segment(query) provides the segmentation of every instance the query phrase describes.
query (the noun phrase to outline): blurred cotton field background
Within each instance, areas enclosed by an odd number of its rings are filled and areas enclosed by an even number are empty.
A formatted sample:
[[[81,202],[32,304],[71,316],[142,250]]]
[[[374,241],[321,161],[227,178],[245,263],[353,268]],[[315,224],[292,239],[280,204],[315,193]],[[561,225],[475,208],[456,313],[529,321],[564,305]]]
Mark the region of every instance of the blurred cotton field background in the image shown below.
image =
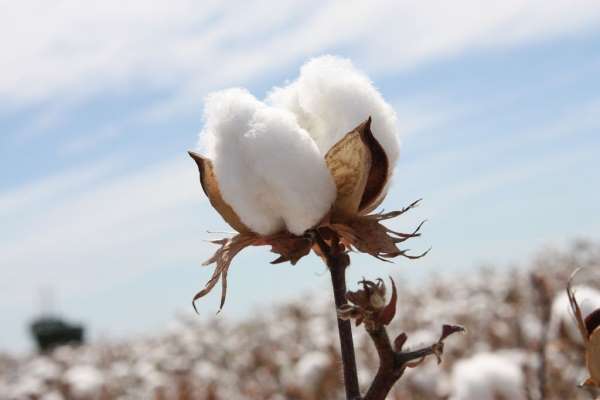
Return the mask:
[[[290,399],[307,400],[343,398],[336,326],[332,313],[332,300],[325,294],[305,293],[293,300],[259,310],[243,321],[230,323],[218,318],[202,321],[197,318],[182,315],[174,320],[162,332],[118,341],[101,341],[81,347],[61,347],[46,355],[20,357],[0,356],[0,398],[11,399],[212,399]],[[576,387],[585,376],[582,341],[570,315],[564,284],[575,265],[589,267],[583,283],[576,282],[577,293],[584,298],[584,308],[597,308],[600,304],[600,275],[588,272],[600,262],[600,243],[579,242],[563,253],[547,249],[532,262],[516,266],[507,271],[496,272],[490,267],[461,278],[436,279],[417,287],[400,285],[400,318],[391,329],[407,332],[409,348],[436,341],[441,320],[459,323],[469,328],[468,334],[454,338],[447,348],[443,363],[439,367],[433,359],[408,372],[395,387],[389,399],[512,400],[539,399],[539,370],[544,367],[547,399],[593,399],[591,392]],[[377,367],[377,359],[371,342],[361,329],[356,336],[360,369],[359,379],[366,386]],[[532,276],[543,276],[550,298],[548,302],[539,302],[539,288]],[[544,330],[548,335],[545,366],[541,367],[541,341]]]
[[[311,399],[340,398],[339,363],[328,275],[316,257],[308,257],[296,266],[272,266],[264,249],[248,249],[230,269],[228,303],[217,317],[218,293],[203,299],[197,316],[189,303],[212,272],[199,266],[215,249],[203,240],[230,230],[204,199],[195,167],[185,152],[195,146],[202,123],[203,101],[207,93],[229,87],[246,87],[257,98],[264,99],[272,87],[295,79],[304,62],[326,53],[348,58],[367,75],[396,113],[402,145],[393,181],[383,207],[392,211],[423,197],[421,207],[390,226],[403,232],[427,218],[422,238],[411,243],[413,252],[433,248],[422,260],[387,265],[356,254],[347,278],[350,286],[360,279],[393,276],[400,287],[400,319],[393,331],[407,331],[410,344],[428,343],[442,322],[464,324],[470,332],[447,345],[449,353],[440,368],[432,361],[406,375],[395,388],[395,398],[505,399],[538,399],[540,332],[548,331],[547,376],[548,399],[591,399],[591,394],[574,388],[584,376],[581,345],[561,295],[574,266],[597,264],[600,209],[597,160],[600,153],[600,3],[592,0],[429,1],[322,2],[116,1],[0,1],[0,361],[0,399],[110,399],[114,398]],[[38,356],[27,326],[40,315],[60,316],[85,326],[85,344]],[[584,306],[593,308],[599,286],[592,268],[578,280],[591,288],[580,292]],[[358,335],[360,373],[374,372],[376,361],[367,340]],[[533,271],[549,286],[553,300],[542,302],[530,277]],[[589,243],[568,247],[577,238],[589,238]],[[540,249],[546,249],[538,261],[528,262]],[[551,321],[542,316],[552,302]]]

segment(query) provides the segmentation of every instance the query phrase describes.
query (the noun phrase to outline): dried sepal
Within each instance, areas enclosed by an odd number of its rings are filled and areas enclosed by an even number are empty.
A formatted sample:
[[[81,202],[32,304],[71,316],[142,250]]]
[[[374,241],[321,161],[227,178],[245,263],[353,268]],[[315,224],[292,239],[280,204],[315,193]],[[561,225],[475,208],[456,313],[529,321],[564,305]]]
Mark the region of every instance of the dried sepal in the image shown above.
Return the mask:
[[[338,316],[340,312],[347,319],[355,319],[357,326],[364,322],[367,330],[374,330],[382,326],[389,324],[395,316],[397,300],[397,291],[393,280],[390,278],[392,285],[392,293],[390,301],[386,304],[386,289],[383,280],[378,278],[375,282],[363,279],[358,283],[363,287],[355,291],[348,291],[346,294],[346,300],[350,303],[341,307],[338,311]]]
[[[227,289],[227,273],[233,259],[240,251],[259,242],[260,238],[253,234],[239,234],[231,238],[222,239],[211,242],[220,246],[213,256],[204,263],[205,266],[215,263],[215,268],[211,277],[205,285],[205,287],[193,296],[192,305],[197,313],[195,301],[209,293],[221,279],[222,285],[222,290],[219,311],[221,310],[225,302]]]
[[[300,259],[309,254],[314,242],[307,236],[297,236],[286,233],[274,236],[265,240],[266,244],[272,245],[271,252],[279,254],[278,258],[271,262],[271,264],[277,264],[287,262],[289,261],[294,266]]]
[[[397,245],[409,239],[420,236],[420,230],[425,221],[421,222],[413,232],[407,233],[396,232],[384,226],[381,222],[387,220],[398,217],[407,211],[415,207],[419,201],[416,201],[405,209],[386,213],[380,213],[364,216],[358,215],[342,219],[338,221],[332,220],[329,226],[340,237],[341,241],[347,248],[354,249],[372,256],[383,261],[388,261],[393,258],[400,256],[411,259],[417,259],[426,255],[429,250],[417,255],[408,254],[408,250],[399,248]]]
[[[230,205],[223,199],[211,160],[208,159],[194,152],[190,151],[188,153],[196,163],[199,169],[201,185],[211,204],[229,225],[239,233],[249,233],[252,231],[244,224],[243,224],[239,217]]]
[[[396,313],[397,299],[397,290],[394,282],[392,278],[390,277],[392,288],[392,294],[389,302],[380,312],[378,318],[379,322],[384,325],[388,325],[393,319]]]
[[[344,320],[348,320],[357,319],[361,317],[362,313],[359,307],[354,306],[349,304],[344,304],[338,308],[337,313],[339,319]]]
[[[288,232],[267,236],[262,236],[252,233],[245,233],[239,234],[231,238],[226,238],[212,241],[210,242],[220,246],[213,256],[202,265],[208,265],[215,264],[215,268],[213,274],[203,289],[196,294],[193,298],[193,306],[196,311],[195,301],[209,293],[220,280],[222,284],[222,288],[221,301],[219,311],[222,309],[226,298],[227,284],[227,273],[233,259],[237,254],[245,248],[251,246],[271,246],[271,251],[279,255],[279,257],[271,263],[276,264],[288,261],[294,266],[302,257],[308,254],[313,246],[313,242],[310,236],[296,236]]]

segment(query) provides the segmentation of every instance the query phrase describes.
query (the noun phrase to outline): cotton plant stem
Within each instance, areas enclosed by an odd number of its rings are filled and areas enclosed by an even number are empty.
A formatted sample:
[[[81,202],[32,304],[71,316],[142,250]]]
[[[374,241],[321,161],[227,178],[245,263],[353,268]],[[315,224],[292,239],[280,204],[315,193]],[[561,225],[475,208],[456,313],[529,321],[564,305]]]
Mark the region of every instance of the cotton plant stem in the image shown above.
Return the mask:
[[[403,369],[396,369],[396,363],[395,354],[392,348],[386,329],[382,326],[372,330],[367,330],[376,348],[380,363],[377,373],[369,389],[365,396],[365,399],[372,400],[381,400],[385,399],[390,390],[402,374]]]
[[[361,400],[358,381],[356,361],[352,333],[351,321],[337,318],[337,311],[342,305],[347,304],[346,295],[347,290],[346,285],[345,272],[350,262],[348,254],[336,242],[329,246],[322,238],[318,231],[315,236],[315,240],[329,269],[331,276],[335,302],[341,353],[343,368],[343,373],[346,396],[346,400]]]
[[[381,325],[369,328],[368,327],[367,331],[377,351],[379,359],[379,367],[376,375],[371,385],[362,400],[385,400],[394,385],[403,375],[407,367],[418,365],[424,358],[433,355],[440,356],[443,350],[443,337],[436,343],[430,346],[410,351],[394,351],[385,327]]]
[[[358,381],[354,347],[352,335],[351,321],[347,320],[342,320],[338,318],[337,321],[340,341],[346,396],[348,400],[356,400],[360,399],[360,393]],[[329,268],[331,274],[336,310],[346,303],[345,294],[346,294],[345,271],[346,266],[336,260],[335,265]]]

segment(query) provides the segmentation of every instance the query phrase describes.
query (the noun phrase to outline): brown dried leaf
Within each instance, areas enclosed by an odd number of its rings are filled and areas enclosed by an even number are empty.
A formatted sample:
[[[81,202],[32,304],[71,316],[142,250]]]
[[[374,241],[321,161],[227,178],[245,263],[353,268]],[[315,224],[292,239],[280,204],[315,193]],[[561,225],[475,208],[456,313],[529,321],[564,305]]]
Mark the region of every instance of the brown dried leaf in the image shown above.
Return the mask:
[[[369,254],[383,261],[389,261],[388,259],[401,256],[411,259],[416,259],[425,256],[429,250],[419,255],[411,255],[406,252],[409,250],[401,250],[396,245],[407,240],[407,239],[420,236],[419,230],[423,223],[422,223],[411,233],[402,233],[391,230],[380,223],[382,221],[396,217],[412,207],[402,210],[383,214],[381,213],[365,216],[359,216],[347,217],[337,222],[333,222],[329,227],[337,233],[346,247],[355,249],[361,252]]]
[[[384,325],[388,325],[393,319],[396,313],[397,299],[397,290],[394,281],[390,276],[390,280],[392,285],[392,293],[390,301],[381,311],[378,318],[379,322]]]
[[[219,312],[225,303],[227,286],[227,273],[230,265],[234,257],[242,250],[247,247],[259,243],[260,239],[255,234],[239,234],[230,239],[226,239],[216,240],[212,242],[221,246],[210,259],[206,261],[203,265],[216,264],[213,274],[203,289],[194,296],[192,302],[194,309],[197,312],[195,301],[209,293],[221,278],[222,284],[222,291]]]
[[[291,235],[286,233],[269,238],[266,239],[267,244],[272,246],[271,252],[281,255],[277,259],[271,262],[271,264],[277,264],[289,261],[293,266],[303,257],[309,253],[313,245],[312,241],[309,237]]]
[[[333,177],[337,188],[337,197],[333,208],[344,214],[353,215],[358,212],[369,177],[369,173],[371,169],[372,159],[371,153],[369,147],[365,144],[362,131],[370,124],[370,119],[348,133],[328,151],[325,156],[325,160],[329,170]]]
[[[194,152],[190,151],[188,153],[197,164],[200,174],[200,180],[203,190],[207,196],[211,204],[229,225],[239,233],[249,233],[252,231],[242,223],[239,217],[232,208],[222,197],[212,163],[210,160]]]
[[[442,332],[440,337],[439,342],[443,342],[447,337],[455,333],[464,332],[466,331],[463,327],[455,325],[448,325],[444,324],[442,328]]]

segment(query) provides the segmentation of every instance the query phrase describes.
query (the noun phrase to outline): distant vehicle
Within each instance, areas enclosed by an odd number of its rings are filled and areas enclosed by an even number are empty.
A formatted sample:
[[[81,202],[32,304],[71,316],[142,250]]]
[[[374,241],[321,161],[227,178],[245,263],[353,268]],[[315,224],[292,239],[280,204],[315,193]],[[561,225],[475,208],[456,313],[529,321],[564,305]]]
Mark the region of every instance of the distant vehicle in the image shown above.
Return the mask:
[[[46,316],[36,319],[31,323],[30,328],[32,334],[38,346],[39,350],[43,352],[48,351],[59,345],[70,344],[82,344],[84,341],[84,328],[80,325],[74,325],[55,317]]]

